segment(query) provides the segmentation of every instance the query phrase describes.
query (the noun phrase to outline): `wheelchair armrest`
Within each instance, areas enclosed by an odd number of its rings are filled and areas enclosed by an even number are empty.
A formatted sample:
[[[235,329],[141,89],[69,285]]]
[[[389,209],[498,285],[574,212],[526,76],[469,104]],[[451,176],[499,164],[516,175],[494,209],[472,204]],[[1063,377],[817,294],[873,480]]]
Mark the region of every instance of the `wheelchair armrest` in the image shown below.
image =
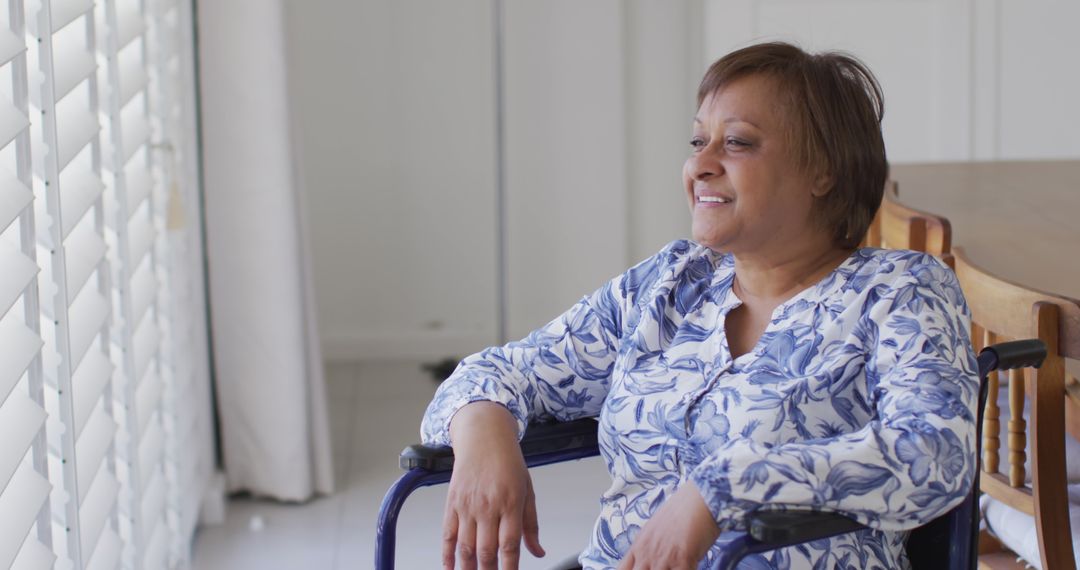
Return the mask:
[[[414,444],[403,449],[399,457],[399,467],[404,470],[421,469],[433,472],[452,471],[454,457],[452,448],[448,446],[426,446],[422,444]]]
[[[743,532],[737,531],[721,534],[721,541],[725,543],[711,567],[715,570],[734,570],[745,557],[754,554],[758,554],[806,542],[828,538],[832,536],[866,528],[853,520],[835,513],[817,512],[789,512],[768,511],[750,514],[748,518],[748,531]]]
[[[1000,343],[986,347],[979,353],[980,374],[981,378],[993,370],[1003,370],[1027,367],[1039,368],[1047,356],[1047,349],[1045,343],[1037,339],[1026,339],[1022,340]]]
[[[868,528],[852,519],[838,513],[796,511],[792,512],[770,511],[751,514],[748,521],[748,531],[751,537],[772,549],[830,537],[836,535]]]
[[[523,454],[528,464],[530,458],[546,454],[581,450],[586,451],[597,449],[597,423],[595,419],[587,418],[568,422],[554,422],[534,423],[529,425],[523,438],[520,443]],[[432,447],[416,444],[406,448],[400,453],[399,464],[403,470],[419,469],[434,472],[452,471],[454,459],[453,448],[446,446]]]

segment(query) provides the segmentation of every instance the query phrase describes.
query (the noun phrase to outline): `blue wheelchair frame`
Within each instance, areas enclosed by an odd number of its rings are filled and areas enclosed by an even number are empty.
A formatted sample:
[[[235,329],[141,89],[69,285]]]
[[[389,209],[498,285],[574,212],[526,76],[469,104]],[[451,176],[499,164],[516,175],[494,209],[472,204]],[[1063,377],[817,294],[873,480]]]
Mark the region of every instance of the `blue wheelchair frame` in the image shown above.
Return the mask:
[[[838,513],[766,511],[748,514],[747,531],[724,533],[725,548],[712,567],[716,570],[734,570],[744,557],[802,543],[868,528]],[[915,569],[971,570],[977,567],[979,469],[977,469],[971,489],[963,502],[942,516],[911,531],[907,544],[908,555]],[[454,458],[452,448],[414,445],[402,451],[398,464],[407,471],[389,490],[383,500],[378,517],[375,562],[376,570],[394,570],[397,518],[406,498],[418,488],[448,482],[451,476]],[[599,455],[596,420],[586,419],[571,422],[531,424],[521,442],[522,453],[529,468]],[[977,358],[980,388],[977,418],[977,444],[981,446],[982,416],[986,398],[986,378],[991,371],[1027,367],[1039,367],[1046,356],[1046,346],[1041,341],[1032,339],[997,344],[983,349]]]

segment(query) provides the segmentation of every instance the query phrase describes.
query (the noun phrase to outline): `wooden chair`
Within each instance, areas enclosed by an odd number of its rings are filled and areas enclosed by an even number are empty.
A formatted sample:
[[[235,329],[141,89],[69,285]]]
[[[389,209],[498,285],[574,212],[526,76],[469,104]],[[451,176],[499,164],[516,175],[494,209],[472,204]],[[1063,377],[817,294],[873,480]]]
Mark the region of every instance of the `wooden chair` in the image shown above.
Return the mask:
[[[1007,448],[1003,453],[999,436],[1001,411],[997,404],[1000,385],[997,373],[990,374],[983,432],[983,452],[981,490],[1004,504],[1034,517],[1043,569],[1075,569],[1069,518],[1064,446],[1066,433],[1066,399],[1064,358],[1080,358],[1080,301],[1027,288],[992,275],[973,264],[958,247],[954,256],[956,274],[971,310],[973,323],[972,338],[976,351],[987,345],[1012,339],[1037,337],[1047,344],[1048,356],[1040,369],[1010,370],[1007,386],[1009,399]],[[1007,552],[992,536],[980,536],[980,568],[1023,568],[1015,560],[1017,555]],[[1032,472],[1030,488],[1026,483],[1025,457],[1029,427]],[[1025,397],[1030,399],[1030,427],[1024,419]]]
[[[953,257],[951,251],[951,225],[946,218],[930,213],[911,208],[900,203],[898,187],[895,181],[889,181],[886,186],[881,207],[869,229],[864,244],[873,247],[915,250],[935,255],[948,265],[953,267]]]

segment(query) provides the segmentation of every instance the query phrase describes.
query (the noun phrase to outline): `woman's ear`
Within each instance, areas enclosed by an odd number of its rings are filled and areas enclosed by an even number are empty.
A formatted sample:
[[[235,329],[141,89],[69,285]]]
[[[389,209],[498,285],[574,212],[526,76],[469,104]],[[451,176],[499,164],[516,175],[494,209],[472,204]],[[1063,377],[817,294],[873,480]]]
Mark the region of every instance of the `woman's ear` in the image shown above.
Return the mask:
[[[811,191],[812,196],[819,198],[823,197],[832,190],[834,183],[833,177],[830,174],[824,173],[817,176],[814,181]]]

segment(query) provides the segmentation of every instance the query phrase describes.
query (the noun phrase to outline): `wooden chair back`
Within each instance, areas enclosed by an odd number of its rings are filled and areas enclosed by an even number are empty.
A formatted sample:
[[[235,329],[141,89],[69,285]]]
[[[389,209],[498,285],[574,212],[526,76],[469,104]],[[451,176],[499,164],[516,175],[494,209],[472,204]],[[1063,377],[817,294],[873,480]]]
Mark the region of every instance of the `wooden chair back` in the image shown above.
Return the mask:
[[[951,225],[947,219],[938,215],[908,207],[900,203],[898,187],[895,181],[889,181],[886,186],[881,206],[867,235],[866,244],[872,247],[913,250],[929,253],[939,258],[949,266],[953,266],[951,247]]]
[[[1048,356],[1040,369],[1009,370],[1007,386],[1009,401],[1006,450],[1002,452],[999,432],[1002,412],[997,405],[1001,382],[996,372],[989,376],[987,402],[984,414],[981,490],[992,497],[1035,518],[1042,566],[1048,569],[1075,569],[1068,505],[1064,449],[1066,400],[1064,358],[1080,358],[1080,302],[1025,287],[995,276],[974,265],[959,247],[954,252],[955,271],[972,313],[972,340],[977,352],[987,345],[1008,340],[1037,337],[1047,344]],[[1000,552],[980,553],[980,567],[1015,567],[1014,557]],[[1025,447],[1031,450],[1031,486],[1026,485]],[[1024,419],[1025,399],[1030,399],[1030,427]]]

